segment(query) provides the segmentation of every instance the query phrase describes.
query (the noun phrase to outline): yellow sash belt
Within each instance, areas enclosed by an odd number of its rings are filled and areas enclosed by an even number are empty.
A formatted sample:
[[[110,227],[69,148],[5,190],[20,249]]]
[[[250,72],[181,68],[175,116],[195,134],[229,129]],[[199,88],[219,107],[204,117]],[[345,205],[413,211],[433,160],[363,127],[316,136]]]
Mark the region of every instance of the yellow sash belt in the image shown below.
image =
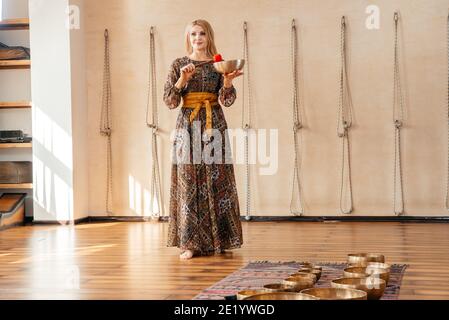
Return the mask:
[[[198,114],[201,108],[205,107],[206,111],[206,129],[208,130],[212,129],[212,106],[218,105],[218,98],[216,94],[207,92],[190,92],[183,97],[183,102],[184,100],[183,107],[186,108],[193,109],[190,115],[190,123],[192,123]]]

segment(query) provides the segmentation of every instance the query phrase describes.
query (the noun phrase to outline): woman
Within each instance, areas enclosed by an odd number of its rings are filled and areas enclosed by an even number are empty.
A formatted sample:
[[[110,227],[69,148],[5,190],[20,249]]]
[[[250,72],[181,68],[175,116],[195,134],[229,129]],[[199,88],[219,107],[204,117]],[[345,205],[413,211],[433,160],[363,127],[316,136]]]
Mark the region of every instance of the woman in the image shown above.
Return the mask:
[[[203,155],[197,162],[193,161],[195,127],[200,132],[201,140],[199,144],[203,153],[207,145],[216,139],[208,136],[212,131],[221,134],[221,141],[225,142],[227,125],[221,106],[230,107],[236,99],[236,92],[232,81],[243,73],[238,71],[223,75],[218,74],[211,63],[195,67],[202,62],[209,61],[217,54],[213,30],[206,20],[195,20],[186,27],[186,47],[188,55],[177,59],[172,63],[164,91],[164,101],[170,109],[176,109],[183,98],[183,106],[179,112],[177,120],[173,155],[178,156],[179,151],[185,151],[190,161],[175,161],[172,166],[172,173],[170,197],[170,211],[168,245],[181,248],[180,258],[185,260],[200,255],[209,255],[214,253],[223,253],[225,249],[239,248],[243,242],[238,199],[235,181],[233,165],[225,160],[204,163]],[[220,147],[223,156],[227,153],[223,142]]]

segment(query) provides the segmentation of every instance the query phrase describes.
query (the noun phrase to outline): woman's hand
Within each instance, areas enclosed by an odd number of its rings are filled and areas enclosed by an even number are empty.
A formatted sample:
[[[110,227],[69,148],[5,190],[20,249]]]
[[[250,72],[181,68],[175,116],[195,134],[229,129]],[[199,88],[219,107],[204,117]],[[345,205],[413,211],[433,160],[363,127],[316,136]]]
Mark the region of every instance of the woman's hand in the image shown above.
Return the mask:
[[[232,84],[233,79],[234,79],[242,75],[243,75],[243,71],[239,70],[236,70],[232,72],[227,74],[223,74],[224,80],[224,87],[228,88],[232,87],[233,83]]]
[[[189,64],[185,66],[180,69],[180,76],[178,80],[175,85],[178,89],[181,89],[185,87],[187,83],[192,77],[195,72],[195,65],[192,63]]]
[[[181,68],[180,71],[181,72],[180,79],[182,79],[183,82],[187,83],[192,77],[195,72],[195,65],[192,63],[189,64]]]

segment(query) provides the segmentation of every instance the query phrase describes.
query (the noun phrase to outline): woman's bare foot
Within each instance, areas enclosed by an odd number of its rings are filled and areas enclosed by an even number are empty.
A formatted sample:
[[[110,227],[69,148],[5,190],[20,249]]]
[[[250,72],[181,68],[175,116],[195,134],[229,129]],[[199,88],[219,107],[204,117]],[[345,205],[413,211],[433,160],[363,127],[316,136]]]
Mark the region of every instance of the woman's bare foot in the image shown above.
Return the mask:
[[[190,250],[188,250],[184,251],[184,252],[180,254],[180,259],[183,260],[188,260],[192,258],[193,258],[194,254],[194,252]]]

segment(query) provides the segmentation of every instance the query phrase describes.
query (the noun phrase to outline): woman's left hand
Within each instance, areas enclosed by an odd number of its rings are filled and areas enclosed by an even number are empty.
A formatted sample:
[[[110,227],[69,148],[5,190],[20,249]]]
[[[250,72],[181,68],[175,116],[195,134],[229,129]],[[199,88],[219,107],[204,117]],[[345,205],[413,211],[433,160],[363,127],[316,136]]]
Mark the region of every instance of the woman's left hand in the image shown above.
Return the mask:
[[[236,70],[232,72],[227,74],[223,74],[224,80],[224,86],[229,88],[230,87],[234,84],[232,84],[233,79],[234,79],[244,74],[242,70]]]

